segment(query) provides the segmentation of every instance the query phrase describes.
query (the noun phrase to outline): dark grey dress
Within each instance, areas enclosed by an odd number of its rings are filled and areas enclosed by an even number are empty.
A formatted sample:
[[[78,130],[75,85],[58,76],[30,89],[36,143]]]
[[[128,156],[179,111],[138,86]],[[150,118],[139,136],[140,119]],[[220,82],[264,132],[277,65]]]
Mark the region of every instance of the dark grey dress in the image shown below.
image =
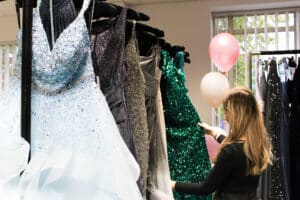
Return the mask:
[[[125,92],[127,85],[126,86],[127,73],[124,61],[125,37],[125,29],[127,14],[127,10],[125,7],[117,19],[111,19],[106,25],[93,28],[92,33],[92,56],[95,73],[100,78],[100,87],[106,98],[110,108],[119,128],[121,134],[128,147],[135,157],[136,153],[130,119]]]

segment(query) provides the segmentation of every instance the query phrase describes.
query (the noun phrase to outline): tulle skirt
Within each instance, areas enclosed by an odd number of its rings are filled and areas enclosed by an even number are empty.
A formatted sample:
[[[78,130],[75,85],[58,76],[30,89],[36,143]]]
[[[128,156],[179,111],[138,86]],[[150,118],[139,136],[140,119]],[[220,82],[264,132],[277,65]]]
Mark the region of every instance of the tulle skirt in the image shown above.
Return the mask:
[[[19,181],[17,181],[18,185],[15,199],[20,200],[96,200],[137,200],[142,198],[136,183],[140,173],[138,165],[128,149],[121,136],[107,104],[105,98],[93,79],[88,79],[79,81],[71,88],[56,94],[46,94],[38,90],[33,90],[32,99],[31,129],[32,137],[31,149],[32,153],[31,161],[27,166]],[[3,105],[6,109],[2,110],[0,114],[0,120],[1,134],[15,135],[20,140],[20,79],[14,78],[11,82],[11,86],[4,97]],[[0,158],[5,160],[1,164],[8,161],[7,158]],[[23,162],[26,157],[25,152],[23,156]]]

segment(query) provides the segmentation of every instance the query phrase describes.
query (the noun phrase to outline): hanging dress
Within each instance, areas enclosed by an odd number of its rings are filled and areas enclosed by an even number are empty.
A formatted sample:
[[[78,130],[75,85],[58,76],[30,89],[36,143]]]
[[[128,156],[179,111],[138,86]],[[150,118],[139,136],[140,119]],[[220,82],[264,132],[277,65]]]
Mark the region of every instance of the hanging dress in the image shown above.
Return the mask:
[[[168,52],[162,50],[162,76],[161,85],[163,104],[165,114],[168,149],[168,156],[171,174],[172,179],[177,181],[196,182],[200,182],[204,180],[211,168],[205,141],[204,132],[199,126],[200,119],[187,94],[187,91],[183,77],[179,72]],[[211,195],[205,196],[197,196],[175,193],[174,194],[175,200],[202,200],[211,199]]]
[[[38,8],[33,11],[32,56],[32,100],[31,113],[32,155],[31,160],[21,177],[17,194],[21,200],[99,200],[122,200],[143,199],[136,184],[139,174],[138,165],[123,140],[103,94],[96,83],[90,53],[90,41],[84,17],[84,13],[89,4],[90,0],[84,0],[82,8],[78,15],[74,20],[60,35],[50,50],[46,35],[40,17],[39,8],[41,1],[37,1]],[[14,109],[20,96],[19,92],[21,51],[19,51],[17,61],[18,69],[11,84],[10,93],[7,97],[9,102],[7,106],[12,108],[8,119],[6,119],[8,134],[19,134],[20,126],[16,121],[20,120],[20,109]]]
[[[300,143],[300,125],[299,121],[300,117],[300,61],[296,70],[294,74],[293,80],[288,82],[289,86],[288,84],[289,101],[291,105],[290,125],[290,160],[291,194],[291,199],[293,200],[300,199],[300,193],[299,189],[300,181],[299,177],[300,175],[300,147],[299,149]]]
[[[271,60],[269,67],[269,71],[267,80],[267,84],[265,104],[265,123],[267,131],[271,137],[272,143],[273,163],[267,170],[267,179],[262,181],[268,181],[268,186],[267,190],[268,192],[267,199],[286,200],[287,198],[287,192],[284,187],[283,168],[281,159],[282,159],[281,155],[280,132],[280,122],[282,113],[281,106],[281,98],[280,98],[282,87],[281,89],[281,84],[280,79],[277,72],[277,64],[275,60]]]
[[[158,200],[162,199],[167,200],[172,200],[173,196],[170,189],[170,175],[167,157],[167,152],[163,143],[164,139],[163,139],[165,132],[161,131],[160,118],[158,117],[157,102],[157,98],[159,85],[159,81],[156,76],[156,70],[159,70],[160,52],[160,47],[155,44],[150,48],[150,55],[146,56],[141,56],[140,59],[141,68],[143,72],[145,80],[145,102],[147,113],[147,118],[149,133],[149,166],[147,184],[147,199],[152,200]]]
[[[164,115],[164,114],[161,91],[160,86],[160,82],[162,74],[159,68],[159,66],[158,65],[155,69],[155,76],[158,81],[158,89],[156,97],[156,119],[158,124],[158,128],[159,128],[158,132],[162,134],[159,136],[158,140],[162,140],[160,141],[162,142],[157,145],[162,147],[158,148],[157,147],[156,155],[158,155],[160,161],[158,162],[156,171],[153,175],[155,180],[157,184],[157,190],[168,196],[169,197],[164,199],[174,199],[173,195],[172,190],[169,186],[171,181],[169,165],[168,161],[167,146],[166,129]],[[159,55],[155,55],[160,59],[156,59],[160,61],[161,57],[161,53],[159,52],[158,51]]]
[[[17,189],[20,179],[20,175],[26,167],[28,159],[30,146],[20,135],[19,127],[20,129],[20,118],[16,117],[16,113],[20,112],[20,98],[14,100],[16,101],[11,101],[8,96],[14,97],[11,93],[21,92],[19,87],[17,91],[7,90],[3,95],[0,100],[0,158],[1,162],[0,169],[0,195],[1,199],[10,200],[18,200]]]
[[[135,32],[135,21],[132,27],[132,31],[131,36],[126,46],[125,51],[125,62],[127,66],[127,88],[126,92],[127,96],[128,108],[130,114],[132,125],[134,141],[136,147],[137,153],[137,160],[141,169],[142,191],[143,196],[146,197],[147,179],[149,156],[149,134],[147,122],[147,116],[145,102],[145,81],[143,73],[140,66],[140,61]]]
[[[128,86],[126,85],[127,81],[127,72],[124,55],[125,43],[125,28],[127,16],[127,9],[123,8],[118,18],[109,19],[105,25],[93,28],[92,33],[92,55],[93,63],[96,75],[99,77],[100,87],[105,96],[114,117],[118,125],[121,134],[128,147],[134,156],[136,156],[136,150],[133,138],[133,133],[127,102],[126,91]]]

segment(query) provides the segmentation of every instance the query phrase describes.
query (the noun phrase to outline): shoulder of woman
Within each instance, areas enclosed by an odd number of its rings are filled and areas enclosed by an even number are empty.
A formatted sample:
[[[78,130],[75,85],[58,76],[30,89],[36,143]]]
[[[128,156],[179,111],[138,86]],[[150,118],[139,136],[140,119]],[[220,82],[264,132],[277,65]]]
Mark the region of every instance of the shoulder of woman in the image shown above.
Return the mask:
[[[237,155],[243,152],[243,147],[241,143],[232,143],[230,144],[229,144],[223,147],[220,152],[220,155],[225,156],[230,156]]]

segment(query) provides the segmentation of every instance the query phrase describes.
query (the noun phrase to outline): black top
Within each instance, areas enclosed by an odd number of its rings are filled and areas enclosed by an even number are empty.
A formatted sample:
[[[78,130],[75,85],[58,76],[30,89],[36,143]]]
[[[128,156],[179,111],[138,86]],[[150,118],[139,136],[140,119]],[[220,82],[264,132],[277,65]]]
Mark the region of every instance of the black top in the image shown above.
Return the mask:
[[[207,177],[203,182],[199,183],[191,183],[177,182],[175,186],[175,191],[179,192],[191,194],[206,195],[214,192],[221,193],[244,193],[255,192],[258,185],[259,176],[247,175],[247,159],[243,149],[243,143],[241,142],[239,143],[233,143],[225,146],[219,153],[217,161]],[[222,141],[225,137],[221,135],[218,139],[218,142]]]

